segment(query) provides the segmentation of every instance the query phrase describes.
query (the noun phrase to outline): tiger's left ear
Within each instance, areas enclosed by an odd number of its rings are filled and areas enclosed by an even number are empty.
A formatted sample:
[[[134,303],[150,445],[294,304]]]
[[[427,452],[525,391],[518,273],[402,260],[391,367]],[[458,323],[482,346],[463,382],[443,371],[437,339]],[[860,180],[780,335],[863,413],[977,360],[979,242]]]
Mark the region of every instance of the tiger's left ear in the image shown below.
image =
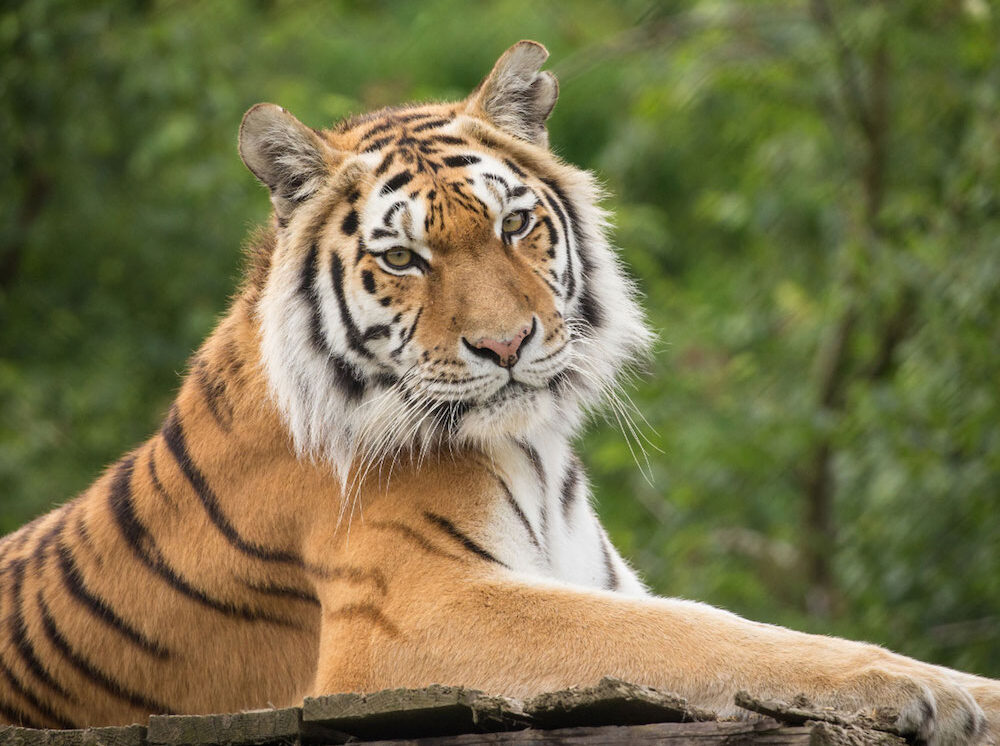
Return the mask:
[[[545,122],[555,105],[558,95],[558,83],[554,73],[539,70],[548,57],[547,49],[537,42],[525,40],[514,45],[501,56],[490,73],[467,99],[467,112],[484,117],[511,135],[544,147],[548,146],[548,134],[545,128]]]

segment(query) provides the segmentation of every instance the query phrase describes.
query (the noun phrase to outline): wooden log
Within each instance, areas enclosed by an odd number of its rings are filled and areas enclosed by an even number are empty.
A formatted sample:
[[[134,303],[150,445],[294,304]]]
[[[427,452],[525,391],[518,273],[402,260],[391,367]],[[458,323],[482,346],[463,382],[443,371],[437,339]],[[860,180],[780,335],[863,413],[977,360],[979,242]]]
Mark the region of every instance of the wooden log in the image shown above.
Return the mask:
[[[0,726],[0,746],[146,746],[146,727],[139,725],[120,727],[105,727],[82,729],[54,730],[25,728],[14,726]]]
[[[147,739],[150,746],[213,746],[219,744],[238,746],[261,746],[265,744],[296,744],[300,742],[301,709],[294,708],[268,709],[229,714],[190,716],[158,715],[150,717]]]
[[[716,720],[717,715],[712,711],[692,706],[680,696],[606,676],[595,687],[573,688],[539,695],[525,702],[524,710],[531,718],[536,727],[547,728],[618,725],[636,725],[667,722],[687,722]]]
[[[412,738],[522,729],[531,724],[519,701],[459,687],[433,685],[424,689],[404,689],[386,690],[370,694],[341,694],[305,699],[302,712],[302,733],[305,740],[312,743],[345,743],[344,735],[369,740],[373,739]]]

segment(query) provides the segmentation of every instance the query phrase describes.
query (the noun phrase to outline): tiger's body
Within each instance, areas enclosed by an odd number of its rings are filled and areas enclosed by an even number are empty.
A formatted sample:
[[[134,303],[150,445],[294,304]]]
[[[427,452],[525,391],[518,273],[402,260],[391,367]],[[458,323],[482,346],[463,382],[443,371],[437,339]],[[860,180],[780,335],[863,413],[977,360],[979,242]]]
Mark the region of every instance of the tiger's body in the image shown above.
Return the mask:
[[[538,72],[547,53],[526,41],[510,49],[467,101],[386,110],[316,133],[274,105],[253,107],[241,127],[240,149],[248,168],[271,189],[275,224],[256,238],[244,288],[195,358],[160,432],[116,463],[81,496],[0,541],[0,721],[45,728],[134,722],[153,712],[215,712],[296,703],[309,694],[445,682],[519,697],[614,675],[679,692],[701,705],[729,711],[737,688],[786,699],[802,691],[820,703],[843,707],[894,707],[902,727],[936,743],[976,743],[1000,725],[1000,683],[898,657],[877,647],[757,624],[701,604],[652,597],[609,542],[589,503],[584,472],[570,445],[586,407],[598,401],[648,341],[634,294],[607,245],[592,177],[550,155],[544,124],[558,93],[552,74]]]

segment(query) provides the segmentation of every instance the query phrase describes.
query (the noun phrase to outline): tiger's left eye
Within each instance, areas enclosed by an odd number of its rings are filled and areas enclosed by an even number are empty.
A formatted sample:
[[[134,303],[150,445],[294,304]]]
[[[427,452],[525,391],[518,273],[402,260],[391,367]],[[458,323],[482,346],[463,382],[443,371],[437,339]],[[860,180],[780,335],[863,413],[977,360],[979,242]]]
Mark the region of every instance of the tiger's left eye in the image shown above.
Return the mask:
[[[407,268],[414,264],[414,252],[408,249],[402,248],[395,248],[388,251],[383,255],[386,263],[395,268],[402,269]]]
[[[526,210],[519,210],[509,214],[503,218],[501,228],[504,235],[509,236],[515,235],[525,228],[528,221],[528,215]]]

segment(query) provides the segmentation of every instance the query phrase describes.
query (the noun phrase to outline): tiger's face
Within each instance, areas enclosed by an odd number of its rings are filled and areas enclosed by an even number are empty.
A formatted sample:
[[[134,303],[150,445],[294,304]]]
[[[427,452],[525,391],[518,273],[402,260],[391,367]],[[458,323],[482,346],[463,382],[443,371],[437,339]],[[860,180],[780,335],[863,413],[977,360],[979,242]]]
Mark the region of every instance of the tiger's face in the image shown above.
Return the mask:
[[[605,240],[591,176],[561,162],[547,150],[544,121],[555,102],[555,79],[537,70],[546,55],[540,46],[525,41],[508,51],[481,86],[464,103],[383,110],[317,134],[277,107],[262,104],[249,111],[241,131],[241,151],[250,169],[272,189],[278,237],[256,306],[260,325],[262,361],[272,391],[300,451],[328,456],[345,475],[352,465],[392,457],[399,449],[458,443],[487,444],[498,439],[528,437],[546,430],[567,434],[578,426],[584,405],[596,401],[647,339],[633,294]]]

